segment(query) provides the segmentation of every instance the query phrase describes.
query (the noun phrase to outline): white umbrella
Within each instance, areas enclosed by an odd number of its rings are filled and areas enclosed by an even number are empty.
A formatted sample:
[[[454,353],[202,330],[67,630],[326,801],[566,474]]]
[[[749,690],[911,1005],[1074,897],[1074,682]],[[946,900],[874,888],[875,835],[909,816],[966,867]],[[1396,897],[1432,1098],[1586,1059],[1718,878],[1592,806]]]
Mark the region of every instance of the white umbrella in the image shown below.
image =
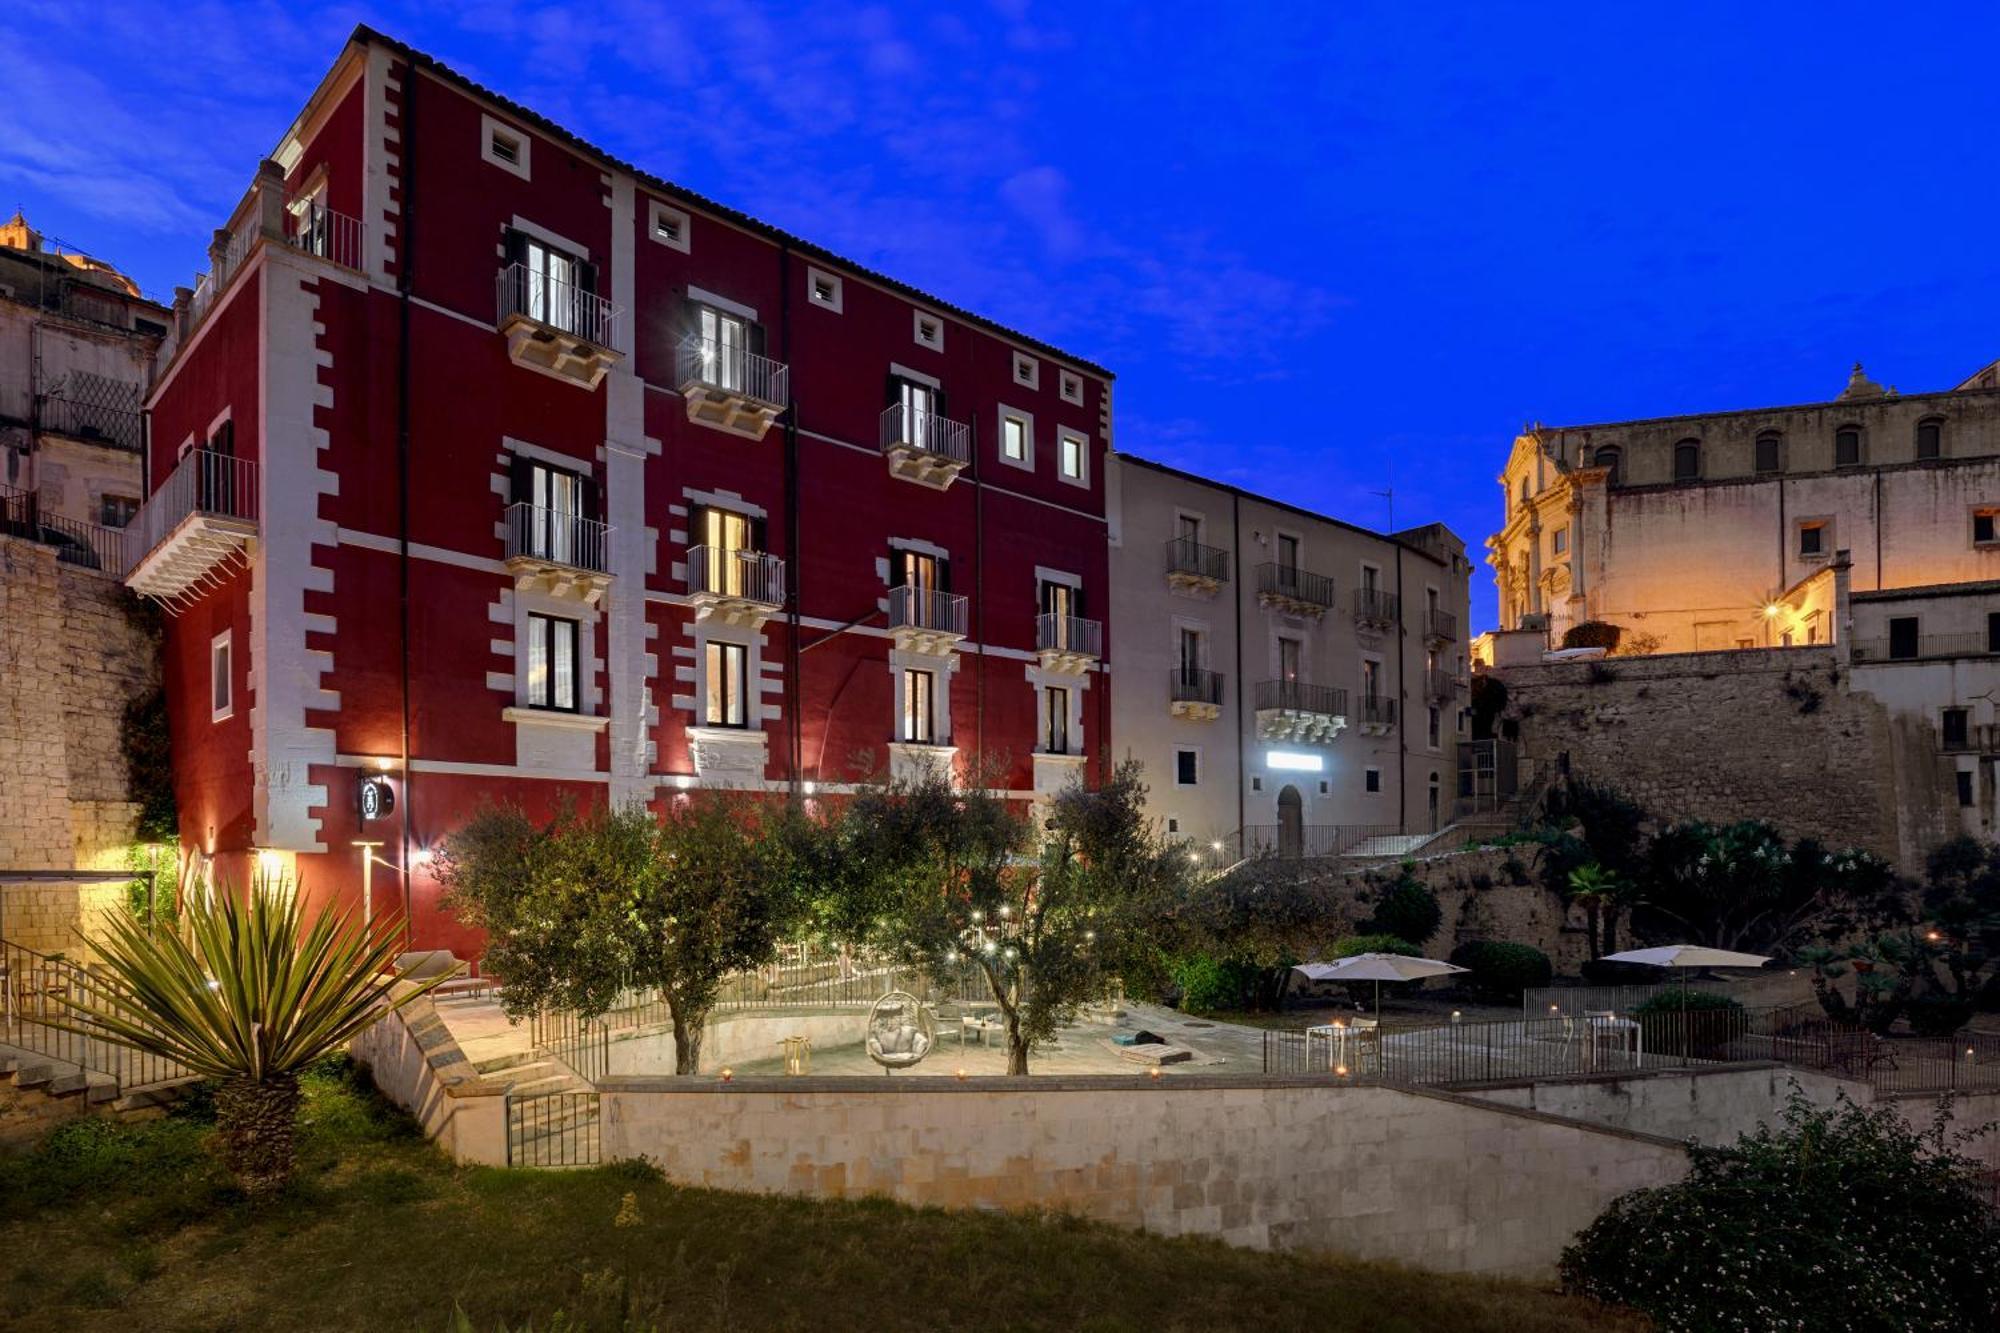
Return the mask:
[[[1385,981],[1412,981],[1434,976],[1465,972],[1469,970],[1443,961],[1385,953],[1362,953],[1338,960],[1297,965],[1291,970],[1310,981],[1350,981],[1369,980],[1375,982],[1375,1006],[1377,1021],[1380,1016],[1380,982]]]
[[[1696,945],[1680,944],[1632,950],[1605,956],[1604,961],[1632,963],[1675,969],[1681,973],[1684,1009],[1686,1004],[1686,970],[1711,967],[1759,968],[1771,961],[1769,957]]]

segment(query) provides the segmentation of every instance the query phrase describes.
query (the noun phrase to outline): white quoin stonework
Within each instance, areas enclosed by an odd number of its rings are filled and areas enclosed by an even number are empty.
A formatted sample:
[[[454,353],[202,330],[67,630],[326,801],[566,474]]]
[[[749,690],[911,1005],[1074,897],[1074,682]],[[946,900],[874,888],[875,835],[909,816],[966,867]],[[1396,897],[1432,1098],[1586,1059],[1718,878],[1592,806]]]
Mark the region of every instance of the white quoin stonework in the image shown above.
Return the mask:
[[[613,332],[623,357],[612,366],[601,387],[606,396],[606,433],[603,486],[609,571],[614,577],[606,616],[610,730],[610,796],[614,805],[643,801],[654,793],[648,736],[658,711],[652,702],[651,657],[644,591],[657,545],[646,523],[645,462],[661,448],[643,432],[644,384],[632,369],[631,345],[633,320],[621,323]],[[634,278],[635,202],[633,182],[621,173],[610,183],[612,301],[623,310],[636,309]]]

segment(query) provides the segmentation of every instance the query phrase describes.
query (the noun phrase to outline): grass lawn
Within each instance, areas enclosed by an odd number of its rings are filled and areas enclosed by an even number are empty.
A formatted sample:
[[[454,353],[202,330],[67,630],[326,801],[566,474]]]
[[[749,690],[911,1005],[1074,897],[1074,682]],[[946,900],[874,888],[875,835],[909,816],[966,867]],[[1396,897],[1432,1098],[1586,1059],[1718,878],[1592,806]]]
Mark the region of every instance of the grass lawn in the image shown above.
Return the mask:
[[[879,1201],[823,1203],[672,1187],[641,1166],[540,1172],[454,1167],[341,1064],[308,1078],[302,1178],[291,1198],[253,1211],[231,1190],[208,1154],[209,1124],[199,1106],[151,1124],[70,1121],[27,1156],[0,1160],[0,1326],[76,1330],[431,1330],[435,1333],[668,1328],[848,1329],[1063,1328],[1167,1330],[1221,1328],[1532,1333],[1537,1330],[1642,1329],[1644,1322],[1522,1284],[1432,1276],[1379,1265],[1235,1250],[1215,1243],[1149,1237],[1062,1217],[919,1210]]]

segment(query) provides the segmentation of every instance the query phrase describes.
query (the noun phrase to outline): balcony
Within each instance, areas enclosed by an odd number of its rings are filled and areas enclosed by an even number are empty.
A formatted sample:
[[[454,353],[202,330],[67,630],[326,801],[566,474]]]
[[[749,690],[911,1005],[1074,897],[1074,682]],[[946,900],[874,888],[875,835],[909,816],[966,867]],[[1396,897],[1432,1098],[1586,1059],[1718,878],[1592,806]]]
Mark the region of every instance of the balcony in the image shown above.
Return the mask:
[[[1385,629],[1395,626],[1401,619],[1400,595],[1377,588],[1361,587],[1354,592],[1354,620],[1357,626]]]
[[[1451,613],[1432,608],[1427,611],[1425,626],[1425,639],[1432,646],[1441,646],[1456,641],[1458,636],[1457,617]]]
[[[1460,690],[1459,680],[1451,671],[1439,669],[1427,669],[1425,673],[1425,698],[1429,701],[1439,703],[1447,703],[1457,698]]]
[[[785,593],[785,561],[766,553],[712,546],[697,546],[689,548],[687,566],[688,598],[697,622],[715,618],[723,623],[759,626],[783,606]]]
[[[729,343],[695,333],[683,338],[677,353],[677,387],[686,400],[688,420],[760,441],[789,403],[788,366]]]
[[[506,338],[509,358],[519,365],[593,389],[624,355],[613,348],[617,309],[608,301],[574,284],[553,279],[518,262],[500,270],[496,279],[498,328]]]
[[[944,491],[971,462],[970,427],[900,402],[885,409],[880,418],[880,448],[888,462],[890,475]]]
[[[248,557],[248,549],[259,533],[259,480],[257,463],[208,450],[193,450],[183,457],[165,483],[150,496],[124,531],[126,553],[131,562],[124,581],[136,593],[174,605],[180,599],[201,594]]]
[[[1979,657],[2000,655],[2000,644],[1985,632],[1976,631],[1956,634],[1902,635],[1851,641],[1851,660],[1858,663],[1929,660],[1963,657]]]
[[[1338,688],[1308,684],[1297,680],[1268,680],[1257,684],[1255,701],[1258,736],[1263,739],[1316,744],[1330,743],[1347,724],[1347,691]]]
[[[120,529],[82,522],[43,510],[37,494],[0,484],[0,536],[16,537],[51,547],[59,563],[122,579],[125,573],[125,532]]]
[[[1191,666],[1178,666],[1170,669],[1170,715],[1201,722],[1213,720],[1220,716],[1223,692],[1223,675],[1219,672]]]
[[[558,597],[574,597],[594,607],[613,582],[607,566],[607,525],[569,512],[516,502],[505,510],[505,563],[517,579],[517,588],[537,590]]]
[[[1229,553],[1221,548],[1209,546],[1184,538],[1168,540],[1166,547],[1168,585],[1176,591],[1213,595],[1229,578]]]
[[[898,648],[911,653],[939,656],[952,653],[968,631],[968,600],[965,596],[911,586],[896,586],[889,591],[888,624]]]
[[[1293,565],[1267,562],[1258,565],[1258,595],[1261,605],[1284,614],[1317,618],[1334,605],[1334,582],[1330,577],[1305,571]]]
[[[1363,735],[1387,735],[1395,729],[1397,717],[1396,701],[1386,696],[1374,695],[1364,695],[1360,698],[1356,721],[1357,730]]]
[[[318,198],[294,200],[287,208],[288,221],[285,230],[285,242],[296,249],[356,272],[363,270],[365,229],[360,219],[327,208]]]
[[[105,447],[138,453],[142,446],[143,434],[139,384],[74,370],[58,378],[37,401],[37,420],[40,431]]]
[[[1102,657],[1102,623],[1096,620],[1045,612],[1036,618],[1036,649],[1046,670],[1079,673],[1086,671]]]
[[[1940,730],[1940,750],[1945,753],[1969,753],[1985,755],[2000,754],[2000,724],[1968,724],[1955,729],[1946,726]]]

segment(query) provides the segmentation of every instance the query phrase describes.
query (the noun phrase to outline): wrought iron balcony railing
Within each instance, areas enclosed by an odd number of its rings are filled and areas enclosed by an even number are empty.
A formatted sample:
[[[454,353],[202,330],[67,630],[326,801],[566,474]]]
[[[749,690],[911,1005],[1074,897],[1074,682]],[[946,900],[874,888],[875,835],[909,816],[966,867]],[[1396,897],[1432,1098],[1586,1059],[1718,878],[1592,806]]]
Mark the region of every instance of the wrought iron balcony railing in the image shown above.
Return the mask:
[[[753,401],[781,410],[788,404],[788,367],[783,363],[752,353],[745,348],[693,333],[682,339],[677,352],[677,385],[683,392],[692,388]]]
[[[616,309],[611,302],[571,282],[555,279],[520,262],[501,268],[496,279],[499,322],[519,317],[599,347],[609,348],[614,345]]]
[[[969,425],[898,402],[885,409],[880,418],[879,437],[880,448],[885,452],[897,448],[917,450],[952,463],[969,464],[971,455]]]
[[[1222,673],[1204,668],[1182,665],[1170,668],[1170,701],[1177,703],[1189,703],[1219,706],[1222,701],[1224,677]]]
[[[1289,712],[1310,713],[1331,717],[1345,717],[1348,709],[1347,691],[1341,688],[1317,685],[1295,680],[1266,680],[1258,683],[1256,690],[1256,708],[1260,711],[1280,710]]]
[[[329,209],[316,200],[289,205],[285,239],[290,246],[359,272],[363,267],[364,225],[360,219]]]
[[[1354,615],[1357,622],[1390,625],[1398,623],[1401,613],[1400,598],[1398,594],[1377,588],[1361,587],[1354,591]]]
[[[1260,597],[1275,598],[1322,609],[1333,607],[1335,594],[1334,582],[1331,577],[1306,571],[1295,566],[1274,562],[1264,562],[1258,566],[1258,592]]]
[[[1387,696],[1375,695],[1362,695],[1359,701],[1358,720],[1361,725],[1392,727],[1396,724],[1397,713],[1396,700]]]
[[[761,552],[703,545],[689,548],[688,585],[691,594],[774,607],[783,606],[785,586],[784,560]]]
[[[1429,639],[1439,642],[1452,642],[1458,638],[1457,618],[1454,614],[1442,610],[1432,609],[1428,611],[1426,623],[1426,634]]]
[[[963,637],[968,633],[969,605],[967,596],[907,585],[890,588],[888,622],[892,630],[921,631],[943,636]]]
[[[601,573],[607,571],[607,524],[568,512],[517,501],[506,509],[505,555],[508,560],[527,559]]]
[[[1102,658],[1102,623],[1096,620],[1050,613],[1038,615],[1036,644],[1038,652],[1056,652],[1091,658]]]
[[[1230,557],[1228,551],[1184,538],[1175,538],[1166,542],[1167,570],[1170,577],[1176,576],[1216,583],[1228,582]]]

